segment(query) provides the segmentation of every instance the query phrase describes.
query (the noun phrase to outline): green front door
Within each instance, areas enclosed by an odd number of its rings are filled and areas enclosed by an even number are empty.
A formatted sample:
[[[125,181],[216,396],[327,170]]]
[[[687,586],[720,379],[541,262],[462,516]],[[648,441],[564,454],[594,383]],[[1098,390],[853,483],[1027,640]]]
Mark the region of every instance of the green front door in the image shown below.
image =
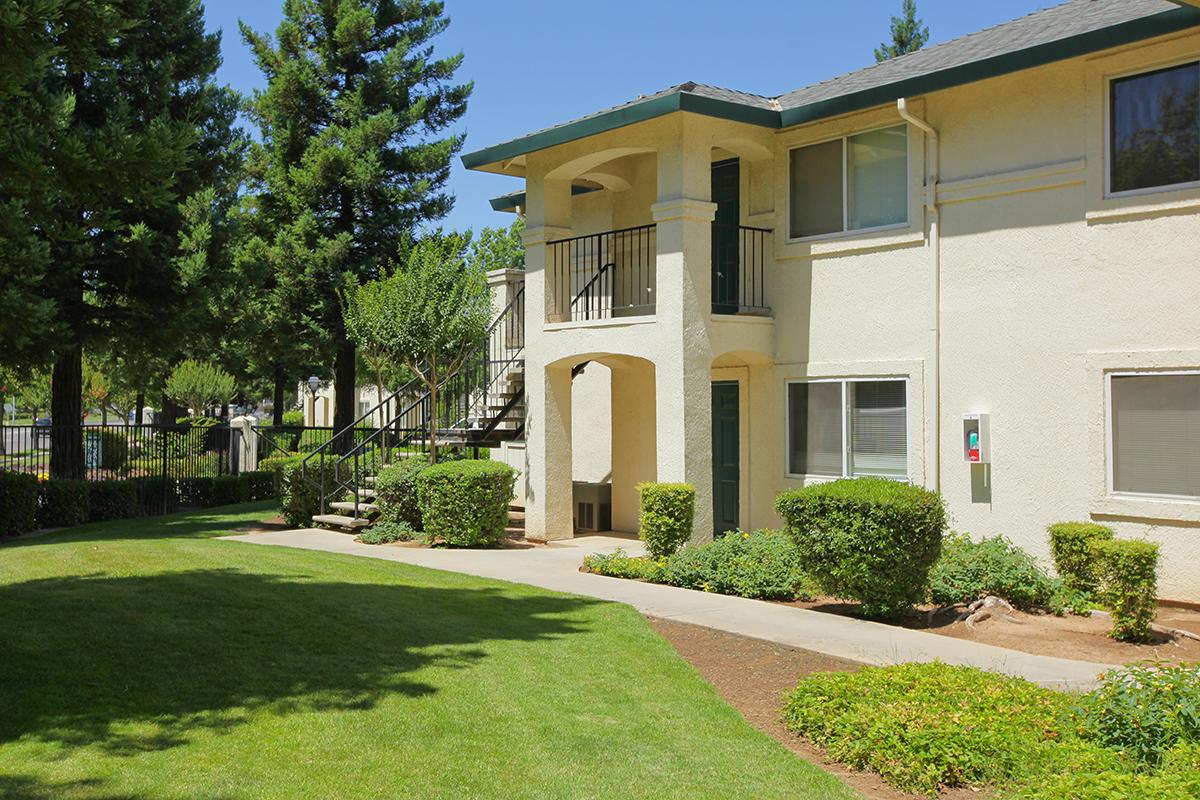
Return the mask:
[[[739,429],[739,390],[737,381],[712,382],[712,439],[714,536],[719,536],[729,531],[738,530],[740,523],[740,452]]]
[[[739,252],[740,195],[740,167],[738,158],[714,163],[711,169],[711,200],[717,206],[712,227],[712,313],[737,314],[739,306],[738,290]]]

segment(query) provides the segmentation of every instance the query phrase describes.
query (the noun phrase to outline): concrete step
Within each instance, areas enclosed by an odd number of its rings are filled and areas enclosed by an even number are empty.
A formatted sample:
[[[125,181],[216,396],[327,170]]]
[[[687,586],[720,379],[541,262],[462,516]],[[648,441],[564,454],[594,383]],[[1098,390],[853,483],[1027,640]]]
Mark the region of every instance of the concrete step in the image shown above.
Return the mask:
[[[312,518],[314,524],[318,526],[337,528],[351,531],[363,528],[370,525],[370,521],[366,519],[348,516],[332,514],[325,514],[323,515],[317,515]]]
[[[375,490],[371,488],[362,488],[355,491],[359,498],[369,501],[374,499],[377,494]]]
[[[373,515],[379,512],[379,507],[373,503],[359,502],[357,506],[358,516],[365,517]],[[350,501],[341,501],[329,503],[330,508],[346,512],[353,515],[356,510],[356,506],[354,502]]]

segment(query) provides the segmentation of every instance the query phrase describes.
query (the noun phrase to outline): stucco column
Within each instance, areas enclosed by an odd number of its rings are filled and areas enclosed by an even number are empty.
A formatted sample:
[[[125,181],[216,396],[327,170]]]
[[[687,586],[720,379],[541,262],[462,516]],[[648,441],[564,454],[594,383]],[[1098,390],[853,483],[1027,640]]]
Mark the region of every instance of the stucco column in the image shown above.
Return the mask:
[[[634,533],[638,530],[639,498],[636,486],[639,482],[656,480],[657,472],[656,453],[657,443],[656,439],[655,368],[650,362],[638,359],[615,363],[611,370],[611,456],[612,522],[613,530]]]
[[[712,538],[711,352],[708,330],[711,308],[711,224],[717,207],[709,201],[711,185],[711,145],[684,121],[678,138],[659,151],[658,168],[659,200],[651,207],[657,230],[657,314],[659,328],[668,339],[662,358],[655,364],[657,465],[657,481],[691,483],[696,489],[694,541]]]
[[[526,434],[526,537],[535,540],[549,540],[573,537],[571,404],[572,386],[570,365],[533,365],[526,361],[526,393],[527,411]]]

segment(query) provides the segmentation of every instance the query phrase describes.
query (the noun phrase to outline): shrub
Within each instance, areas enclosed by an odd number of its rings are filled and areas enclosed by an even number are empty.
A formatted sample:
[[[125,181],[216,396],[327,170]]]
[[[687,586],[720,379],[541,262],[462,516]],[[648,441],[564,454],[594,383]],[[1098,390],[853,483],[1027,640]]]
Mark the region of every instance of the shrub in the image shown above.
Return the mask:
[[[414,531],[422,530],[421,509],[416,486],[417,476],[429,466],[428,457],[419,455],[405,458],[395,465],[382,470],[376,477],[375,488],[377,495],[376,503],[380,508],[379,522],[405,523]]]
[[[304,412],[300,410],[290,410],[284,412],[282,416],[282,426],[288,426],[303,427],[305,423],[304,416]]]
[[[212,479],[210,500],[213,506],[221,506],[247,502],[250,500],[250,484],[248,479],[240,475],[224,475]]]
[[[689,484],[677,483],[648,483],[638,484],[640,500],[639,536],[645,543],[647,550],[652,557],[663,558],[675,553],[681,546],[690,540],[693,531],[695,498],[695,488]]]
[[[763,530],[752,533],[733,532],[710,542],[688,546],[666,559],[662,572],[662,582],[681,587],[752,598],[789,600],[796,599],[810,599],[815,595],[813,582],[804,571],[798,548],[792,538],[783,531]]]
[[[181,504],[186,507],[192,507],[199,508],[213,506],[213,488],[214,478],[207,476],[193,476],[179,479],[177,484]]]
[[[1058,591],[1058,583],[1041,568],[1033,556],[1001,536],[989,537],[975,543],[968,535],[951,532],[944,537],[941,554],[930,573],[930,593],[932,601],[939,605],[969,603],[985,595],[996,595],[1023,609],[1047,607]]]
[[[1092,545],[1098,541],[1113,539],[1113,530],[1107,526],[1084,522],[1060,522],[1047,526],[1056,571],[1069,589],[1090,595],[1096,591],[1098,580],[1095,552]]]
[[[787,698],[784,717],[787,728],[826,748],[830,756],[857,769],[873,769],[891,784],[903,790],[935,796],[942,787],[978,787],[1026,774],[1031,765],[1046,758],[1041,751],[1056,737],[1055,724],[1066,713],[1071,697],[1022,680],[970,668],[933,663],[864,668],[854,673],[817,673],[803,680]]]
[[[131,518],[137,515],[138,503],[137,487],[133,483],[123,480],[106,480],[87,483],[89,521],[100,521]]]
[[[169,480],[165,492],[162,477],[155,475],[128,479],[129,484],[133,485],[136,497],[136,502],[139,513],[171,513],[179,510],[180,504],[179,488],[176,481]]]
[[[402,522],[377,522],[356,536],[355,541],[366,544],[378,545],[401,541],[411,541],[418,535],[410,526]]]
[[[611,577],[641,580],[659,583],[665,582],[663,572],[665,560],[631,556],[622,549],[619,548],[608,554],[598,553],[590,554],[584,557],[583,566],[586,571]]]
[[[1133,540],[1102,540],[1093,542],[1104,601],[1111,606],[1113,617],[1113,628],[1110,634],[1115,639],[1134,642],[1145,641],[1150,637],[1150,626],[1156,613],[1158,545],[1149,542]]]
[[[45,528],[70,527],[86,523],[90,519],[89,500],[89,490],[86,480],[51,479],[39,485],[38,492],[38,527]]]
[[[281,513],[287,523],[294,527],[306,527],[312,525],[312,518],[320,512],[320,464],[314,462],[305,469],[302,455],[272,463],[276,476],[276,484],[280,505]],[[325,467],[326,487],[334,486],[334,472],[332,462],[327,461]]]
[[[1132,665],[1106,673],[1100,687],[1084,698],[1074,714],[1081,735],[1086,739],[1130,755],[1139,765],[1152,767],[1161,764],[1171,750],[1181,743],[1199,748],[1175,754],[1176,761],[1185,757],[1200,760],[1200,666]]]
[[[494,544],[503,536],[508,518],[508,507],[512,500],[516,470],[501,462],[464,460],[439,463],[421,471],[416,479],[423,526],[428,540],[441,539],[448,544],[459,546]]]
[[[835,596],[859,600],[865,615],[887,617],[903,612],[926,597],[929,571],[940,555],[946,516],[940,494],[921,487],[881,478],[858,478],[840,480],[784,492],[777,497],[775,506],[798,545],[802,562],[824,590]]]
[[[15,535],[32,530],[38,525],[39,499],[38,481],[35,476],[16,472],[0,471],[0,526],[0,532],[4,535]]]
[[[277,496],[275,484],[275,472],[265,469],[247,472],[242,474],[248,485],[249,499],[255,501],[270,499]]]
[[[1002,795],[1013,800],[1196,800],[1200,795],[1200,780],[1196,773],[1168,772],[1149,774],[1110,769],[1101,771],[1075,771],[1059,773],[1040,780],[1037,784],[1024,787],[1018,793]]]

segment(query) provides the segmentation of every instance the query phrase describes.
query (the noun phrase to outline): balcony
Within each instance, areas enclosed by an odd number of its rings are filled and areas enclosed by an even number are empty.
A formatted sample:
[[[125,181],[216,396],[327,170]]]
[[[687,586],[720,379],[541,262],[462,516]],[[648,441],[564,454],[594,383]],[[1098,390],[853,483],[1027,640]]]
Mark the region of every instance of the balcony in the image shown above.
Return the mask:
[[[553,241],[548,244],[547,277],[548,308],[547,322],[567,322],[649,315],[655,314],[656,262],[656,227],[654,224]]]
[[[765,261],[770,247],[772,230],[747,226],[712,223],[712,314],[770,316],[770,309],[765,300]]]

